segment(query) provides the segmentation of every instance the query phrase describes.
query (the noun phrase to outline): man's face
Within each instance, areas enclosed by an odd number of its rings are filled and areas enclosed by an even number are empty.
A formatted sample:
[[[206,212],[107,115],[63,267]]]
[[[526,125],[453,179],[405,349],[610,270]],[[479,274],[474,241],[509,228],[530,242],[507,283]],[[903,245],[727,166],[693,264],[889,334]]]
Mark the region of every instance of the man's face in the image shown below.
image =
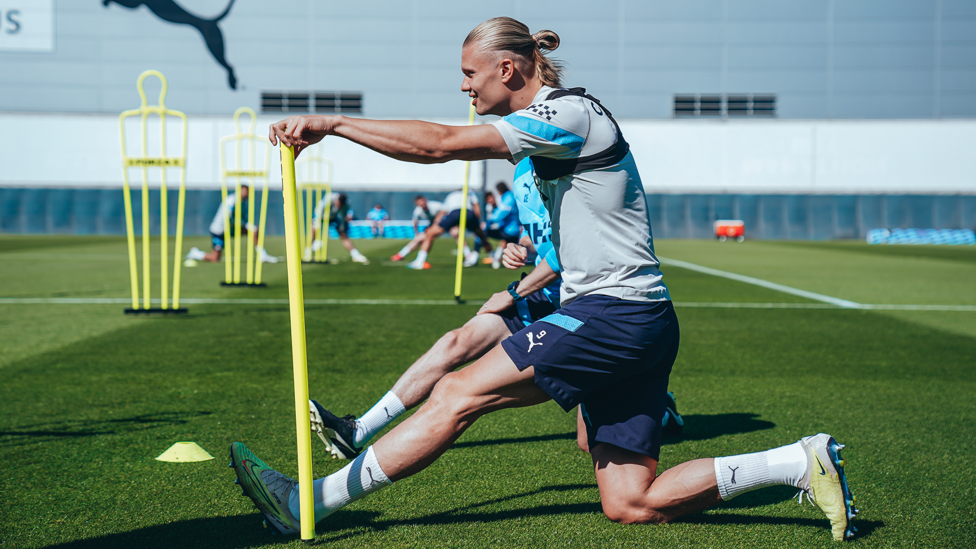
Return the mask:
[[[245,186],[241,188],[241,200],[245,200],[248,199],[249,193],[249,188]]]
[[[419,199],[415,199],[415,205],[423,209],[427,209],[427,199],[425,198],[417,198]]]
[[[512,94],[506,83],[511,79],[514,68],[514,64],[511,60],[496,53],[484,51],[478,43],[465,45],[462,50],[462,71],[464,75],[462,82],[461,90],[468,93],[479,115],[493,114],[504,116],[511,113],[509,102]]]

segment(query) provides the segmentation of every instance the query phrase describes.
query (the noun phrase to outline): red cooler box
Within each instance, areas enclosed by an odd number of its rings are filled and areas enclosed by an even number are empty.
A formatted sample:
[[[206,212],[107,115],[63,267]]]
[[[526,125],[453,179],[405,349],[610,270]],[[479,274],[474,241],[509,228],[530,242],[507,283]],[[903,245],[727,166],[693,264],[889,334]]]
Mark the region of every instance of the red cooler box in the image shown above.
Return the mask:
[[[723,242],[733,237],[736,241],[740,242],[744,241],[744,222],[741,220],[718,220],[714,222],[715,235],[718,240]]]

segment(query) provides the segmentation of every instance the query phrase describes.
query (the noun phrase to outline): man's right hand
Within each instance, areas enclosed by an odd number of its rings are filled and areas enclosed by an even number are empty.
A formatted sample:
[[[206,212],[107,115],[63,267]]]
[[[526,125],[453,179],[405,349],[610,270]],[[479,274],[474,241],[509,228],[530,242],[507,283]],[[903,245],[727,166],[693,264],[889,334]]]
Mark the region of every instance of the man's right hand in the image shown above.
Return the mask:
[[[514,270],[519,269],[525,266],[525,261],[529,252],[526,247],[513,243],[508,243],[502,255],[502,263],[506,268]]]

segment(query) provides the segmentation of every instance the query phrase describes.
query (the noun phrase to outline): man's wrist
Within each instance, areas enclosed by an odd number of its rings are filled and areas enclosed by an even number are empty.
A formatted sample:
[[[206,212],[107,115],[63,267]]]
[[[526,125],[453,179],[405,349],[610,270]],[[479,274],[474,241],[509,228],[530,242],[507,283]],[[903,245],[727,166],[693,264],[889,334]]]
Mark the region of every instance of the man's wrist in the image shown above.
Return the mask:
[[[516,302],[525,300],[526,297],[519,294],[517,291],[520,281],[515,281],[510,284],[508,288],[508,292],[511,296]]]

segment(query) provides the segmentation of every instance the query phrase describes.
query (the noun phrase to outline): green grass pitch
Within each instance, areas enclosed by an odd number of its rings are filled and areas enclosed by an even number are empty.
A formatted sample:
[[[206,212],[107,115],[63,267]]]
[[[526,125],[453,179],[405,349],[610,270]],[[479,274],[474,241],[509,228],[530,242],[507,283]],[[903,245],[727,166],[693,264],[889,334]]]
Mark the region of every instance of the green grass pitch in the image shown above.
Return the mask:
[[[189,304],[187,317],[135,318],[121,314],[125,304],[33,304],[11,302],[10,298],[126,298],[129,294],[124,238],[0,236],[0,490],[0,546],[13,548],[198,547],[205,548],[306,547],[294,538],[271,537],[250,501],[241,497],[226,457],[229,443],[240,440],[285,474],[296,475],[292,378],[287,305],[273,304]],[[664,272],[682,325],[682,346],[671,381],[687,425],[683,437],[664,440],[660,470],[690,459],[755,451],[793,442],[800,437],[826,430],[847,445],[848,475],[860,509],[856,547],[964,547],[976,540],[976,471],[976,310],[860,310],[802,307],[812,300],[665,265]],[[316,527],[318,544],[330,547],[833,547],[826,518],[787,488],[758,491],[665,526],[620,526],[603,517],[589,457],[575,447],[575,416],[551,404],[501,412],[481,419],[433,467],[334,514]],[[859,243],[659,241],[659,254],[864,304],[976,305],[976,250],[940,247],[872,247]],[[309,305],[306,309],[311,394],[336,412],[361,414],[391,386],[401,372],[443,333],[462,324],[492,292],[502,290],[516,275],[482,266],[464,271],[464,305]],[[454,269],[448,240],[436,246],[431,271],[413,272],[385,261],[403,242],[364,241],[360,248],[374,261],[368,266],[353,265],[336,241],[329,246],[339,265],[305,265],[305,297],[452,300]],[[266,266],[267,289],[221,288],[222,265],[184,269],[183,298],[287,298],[285,265]],[[217,459],[178,465],[153,459],[176,441],[196,441]],[[341,468],[313,437],[314,474],[317,478]],[[710,303],[802,304],[800,308],[713,307]],[[206,238],[189,238],[186,245],[207,246]],[[283,254],[281,240],[272,240],[268,248]]]

